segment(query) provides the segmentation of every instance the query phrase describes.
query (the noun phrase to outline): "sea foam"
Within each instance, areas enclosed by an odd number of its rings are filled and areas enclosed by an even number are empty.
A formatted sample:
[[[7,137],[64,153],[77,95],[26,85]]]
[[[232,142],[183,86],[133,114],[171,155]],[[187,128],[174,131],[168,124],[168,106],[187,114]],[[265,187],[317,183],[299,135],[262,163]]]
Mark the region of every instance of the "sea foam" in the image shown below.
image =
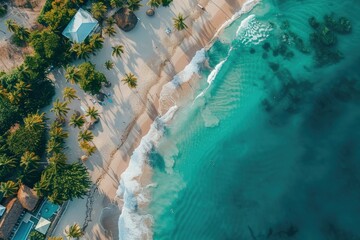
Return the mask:
[[[142,139],[139,145],[134,151],[130,159],[128,168],[122,173],[120,183],[117,192],[117,197],[122,197],[124,202],[118,224],[119,228],[119,239],[123,240],[134,239],[150,239],[152,235],[149,226],[152,222],[152,217],[148,214],[141,214],[138,210],[138,206],[149,201],[148,200],[143,192],[144,189],[141,185],[138,179],[141,176],[144,165],[148,158],[148,154],[159,141],[163,134],[165,124],[171,120],[178,108],[174,102],[174,106],[170,107],[166,114],[160,117],[156,118],[149,131]],[[175,76],[172,81],[164,85],[160,95],[160,99],[170,97],[177,88],[182,84],[190,80],[194,74],[198,74],[200,70],[200,65],[206,60],[205,49],[202,49],[197,52],[192,60],[185,68],[185,69]]]
[[[148,158],[148,154],[160,139],[163,133],[164,125],[173,118],[173,116],[177,110],[177,106],[174,106],[169,109],[167,113],[160,117],[156,118],[149,131],[142,139],[138,147],[134,151],[131,157],[128,168],[122,173],[120,183],[117,192],[117,196],[122,197],[124,202],[118,224],[119,230],[119,239],[123,240],[134,239],[147,239],[151,238],[151,232],[149,229],[149,225],[152,221],[151,215],[139,213],[138,206],[148,201],[142,192],[143,188],[138,180],[142,173],[143,167]]]

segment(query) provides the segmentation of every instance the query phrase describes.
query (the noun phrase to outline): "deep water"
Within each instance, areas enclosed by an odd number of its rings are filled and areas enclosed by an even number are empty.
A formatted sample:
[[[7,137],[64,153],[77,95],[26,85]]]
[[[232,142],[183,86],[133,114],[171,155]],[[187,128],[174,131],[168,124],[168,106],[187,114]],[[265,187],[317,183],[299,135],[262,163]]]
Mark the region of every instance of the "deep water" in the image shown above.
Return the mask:
[[[165,135],[152,153],[149,160],[154,169],[153,182],[158,185],[151,192],[151,203],[148,210],[154,219],[154,239],[235,239],[254,240],[271,239],[328,240],[347,240],[360,239],[360,26],[358,18],[360,11],[360,0],[263,0],[253,11],[234,22],[219,38],[207,53],[211,69],[203,69],[200,92],[208,87],[207,79],[212,70],[224,60],[219,71],[204,95],[180,109],[166,129]],[[345,33],[335,26],[324,27],[324,14],[331,15],[336,20],[343,16],[348,18],[352,25],[351,33]],[[309,20],[313,15],[320,24],[317,29],[310,27]]]

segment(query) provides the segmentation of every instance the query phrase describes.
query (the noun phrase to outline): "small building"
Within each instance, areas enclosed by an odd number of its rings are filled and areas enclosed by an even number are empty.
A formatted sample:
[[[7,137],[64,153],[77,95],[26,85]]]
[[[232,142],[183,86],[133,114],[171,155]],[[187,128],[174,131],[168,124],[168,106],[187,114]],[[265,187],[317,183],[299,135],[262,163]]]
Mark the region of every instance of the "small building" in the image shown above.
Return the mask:
[[[50,221],[42,217],[39,220],[38,224],[36,225],[35,230],[45,235],[46,235],[47,232],[49,227],[50,227],[51,223]]]
[[[33,211],[35,208],[39,200],[39,198],[34,190],[22,184],[18,192],[17,197],[24,208],[30,211]]]
[[[97,20],[93,18],[91,14],[87,11],[82,9],[83,8],[79,8],[79,9],[67,26],[62,33],[62,35],[66,37],[71,41],[75,43],[81,43],[98,28],[99,25]]]
[[[0,239],[9,239],[12,230],[17,222],[23,211],[24,210],[20,202],[17,198],[13,198],[13,199],[9,201],[6,205],[6,210],[0,220]]]

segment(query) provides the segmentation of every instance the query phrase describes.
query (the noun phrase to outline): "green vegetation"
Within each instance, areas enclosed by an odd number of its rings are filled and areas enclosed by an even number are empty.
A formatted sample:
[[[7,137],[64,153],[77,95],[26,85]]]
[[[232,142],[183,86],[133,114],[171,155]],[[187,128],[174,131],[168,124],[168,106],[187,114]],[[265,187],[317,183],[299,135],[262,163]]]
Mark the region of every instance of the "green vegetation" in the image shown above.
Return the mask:
[[[49,27],[52,31],[58,32],[62,32],[62,31],[67,25],[76,12],[76,4],[74,1],[68,0],[53,0],[51,4],[51,7],[48,6],[48,1],[44,8],[43,13],[39,16],[38,21],[42,24]]]
[[[125,75],[121,81],[125,83],[123,84],[127,84],[129,88],[136,88],[137,84],[137,79],[134,74],[130,73],[129,73],[125,74]]]
[[[100,21],[102,21],[104,18],[107,11],[107,9],[106,5],[102,2],[93,2],[91,8],[91,12],[94,18]]]
[[[106,69],[109,70],[113,69],[114,65],[114,63],[112,61],[108,60],[107,60],[104,65],[105,65]]]
[[[9,19],[5,22],[5,24],[8,30],[12,33],[13,33],[12,40],[13,43],[18,46],[25,46],[29,39],[30,35],[30,31],[26,28],[17,24],[15,20]]]
[[[91,118],[91,120],[97,120],[99,117],[100,116],[98,110],[94,107],[90,107],[86,110],[86,114],[85,114],[86,116]]]
[[[185,23],[185,21],[187,17],[185,17],[180,13],[175,17],[173,19],[174,24],[173,22],[173,24],[175,29],[179,31],[183,30],[188,28],[188,27]]]
[[[38,155],[42,155],[44,151],[45,147],[45,130],[44,115],[35,114],[31,115],[23,119],[25,124],[28,120],[36,115],[41,118],[41,122],[34,123],[28,126],[24,124],[18,126],[18,127],[13,129],[8,135],[7,140],[8,150],[17,157],[20,157],[28,151],[35,153]]]
[[[86,63],[83,63],[78,66],[80,79],[79,80],[79,84],[82,89],[86,92],[90,93],[91,94],[97,94],[99,93],[102,86],[102,83],[106,83],[107,82],[106,78],[104,74],[95,70],[95,65],[89,62],[84,62]]]
[[[0,4],[0,18],[6,15],[7,11],[7,5]]]
[[[69,125],[79,129],[85,124],[85,120],[84,116],[76,114],[75,112],[71,117],[70,120]]]
[[[0,185],[0,193],[1,193],[6,197],[10,197],[16,195],[17,191],[18,191],[19,187],[17,183],[13,181],[8,181],[6,182],[1,182]]]
[[[79,224],[77,223],[75,223],[75,224],[71,226],[67,229],[65,231],[67,237],[70,238],[75,238],[77,239],[83,236],[84,234]]]
[[[131,12],[135,12],[135,11],[139,10],[142,5],[141,2],[141,0],[127,0],[127,7]]]
[[[123,52],[124,54],[124,47],[121,45],[116,45],[118,46],[112,47],[112,55],[118,57],[120,57]]]
[[[86,169],[81,163],[65,164],[60,164],[57,162],[53,162],[55,163],[50,163],[48,167],[42,172],[41,178],[39,182],[35,184],[35,189],[40,196],[46,197],[52,202],[57,204],[61,204],[66,201],[71,200],[75,198],[81,198],[88,192],[91,182],[89,178],[88,173]]]
[[[36,31],[31,34],[31,41],[30,45],[34,48],[35,51],[43,60],[49,64],[56,66],[64,65],[71,60],[71,57],[68,50],[70,47],[69,43],[67,42],[61,37],[50,29],[45,29],[41,31]]]
[[[29,240],[44,240],[46,239],[44,234],[41,233],[35,230],[32,230],[29,235]]]

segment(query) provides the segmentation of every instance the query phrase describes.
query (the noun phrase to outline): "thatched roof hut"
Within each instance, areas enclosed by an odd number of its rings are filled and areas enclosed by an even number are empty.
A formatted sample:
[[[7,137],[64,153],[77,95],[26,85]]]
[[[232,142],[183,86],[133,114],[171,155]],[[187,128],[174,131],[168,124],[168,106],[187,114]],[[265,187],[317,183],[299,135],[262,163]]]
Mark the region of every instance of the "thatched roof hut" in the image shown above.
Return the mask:
[[[138,19],[135,14],[128,9],[126,8],[122,8],[116,12],[114,16],[113,16],[119,28],[126,32],[127,32],[133,29],[136,25],[138,21]]]
[[[17,198],[13,198],[6,206],[6,210],[5,214],[1,217],[0,222],[0,239],[9,239],[11,232],[18,220],[23,210],[24,210],[20,202]]]
[[[34,190],[22,184],[18,192],[17,197],[24,208],[30,211],[34,210],[39,200],[39,198]]]

